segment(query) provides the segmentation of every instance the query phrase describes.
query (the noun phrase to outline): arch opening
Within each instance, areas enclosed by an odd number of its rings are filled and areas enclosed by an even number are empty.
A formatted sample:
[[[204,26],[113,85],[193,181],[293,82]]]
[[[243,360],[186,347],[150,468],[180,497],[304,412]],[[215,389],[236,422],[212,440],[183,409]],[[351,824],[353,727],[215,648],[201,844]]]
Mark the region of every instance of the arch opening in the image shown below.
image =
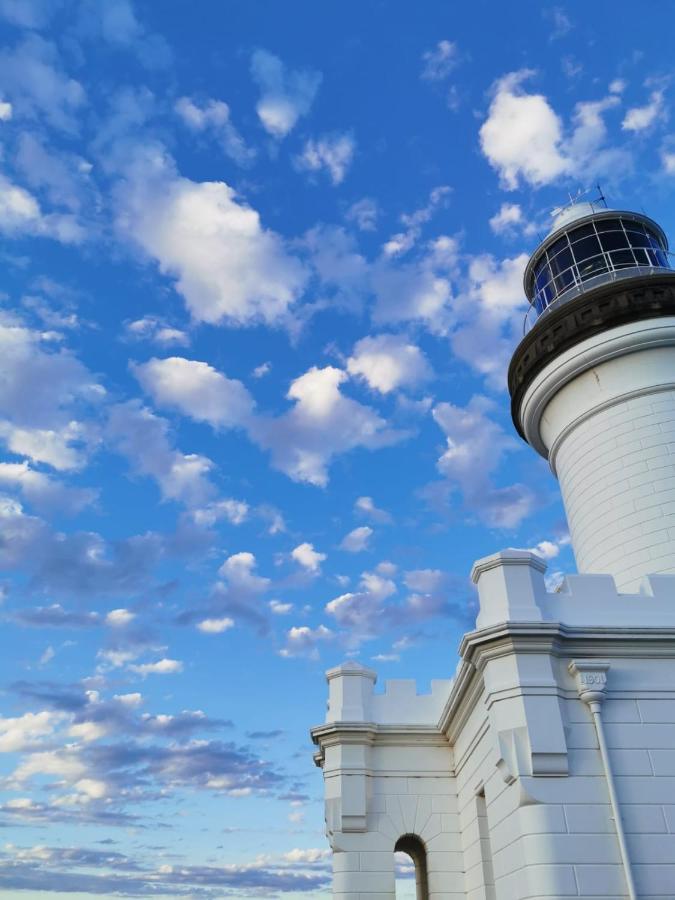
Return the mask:
[[[396,900],[429,900],[426,850],[425,845],[417,835],[408,834],[401,837],[396,843],[394,850],[396,857]],[[414,875],[414,879],[410,875]]]

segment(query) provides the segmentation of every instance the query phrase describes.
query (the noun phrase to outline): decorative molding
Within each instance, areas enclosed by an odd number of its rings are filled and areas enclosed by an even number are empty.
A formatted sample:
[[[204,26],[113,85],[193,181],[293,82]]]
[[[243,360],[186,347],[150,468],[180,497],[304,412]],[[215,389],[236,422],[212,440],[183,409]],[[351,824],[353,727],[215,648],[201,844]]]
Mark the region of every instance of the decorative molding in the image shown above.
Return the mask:
[[[557,356],[587,339],[620,325],[647,319],[675,315],[675,273],[645,274],[620,282],[605,283],[585,292],[539,319],[515,350],[508,370],[508,385],[512,400],[512,418],[518,433],[525,439],[525,434],[521,420],[521,405],[525,394],[534,379]]]

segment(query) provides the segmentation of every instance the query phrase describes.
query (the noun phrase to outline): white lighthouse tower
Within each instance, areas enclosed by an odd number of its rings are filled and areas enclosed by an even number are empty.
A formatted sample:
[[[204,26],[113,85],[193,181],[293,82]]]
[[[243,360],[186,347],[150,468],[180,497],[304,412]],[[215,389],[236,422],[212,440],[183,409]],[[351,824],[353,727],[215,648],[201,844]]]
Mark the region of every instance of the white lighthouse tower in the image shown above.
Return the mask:
[[[329,670],[327,721],[311,731],[325,784],[327,834],[333,853],[333,897],[342,900],[395,900],[395,852],[407,854],[415,873],[417,900],[673,900],[675,896],[675,273],[669,268],[667,240],[660,226],[644,215],[581,202],[565,208],[531,258],[525,273],[525,292],[531,304],[529,329],[515,351],[508,376],[516,430],[549,462],[560,483],[579,571],[551,593],[544,582],[546,563],[529,551],[508,549],[476,561],[470,576],[478,589],[479,609],[475,630],[463,635],[455,676],[419,693],[414,681],[389,681],[378,691],[376,673],[353,660]]]
[[[537,320],[514,354],[509,374],[514,423],[522,436],[547,459],[559,479],[579,572],[612,574],[620,591],[637,590],[643,575],[675,572],[675,278],[667,259],[668,242],[661,228],[647,216],[580,203],[566,208],[556,220],[552,231],[534,252],[525,272],[525,289]]]

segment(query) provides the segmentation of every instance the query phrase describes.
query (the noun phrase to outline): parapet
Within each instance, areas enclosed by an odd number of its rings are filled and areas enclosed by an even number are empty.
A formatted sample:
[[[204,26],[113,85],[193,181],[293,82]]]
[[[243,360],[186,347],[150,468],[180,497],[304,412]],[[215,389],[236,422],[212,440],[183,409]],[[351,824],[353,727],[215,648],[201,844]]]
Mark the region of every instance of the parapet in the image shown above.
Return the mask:
[[[384,683],[384,692],[375,693],[374,688],[377,677],[374,671],[354,661],[350,661],[328,671],[326,675],[329,686],[329,697],[326,721],[330,723],[337,722],[365,722],[382,725],[436,725],[450,693],[454,681],[447,679],[431,681],[431,693],[417,693],[417,683],[413,680],[389,680]]]
[[[618,593],[614,579],[611,575],[589,574],[567,576],[555,592],[547,591],[544,575],[547,567],[543,559],[528,551],[508,549],[476,561],[472,571],[472,579],[478,588],[480,610],[476,622],[477,628],[481,629],[507,622],[539,622],[558,623],[573,628],[624,628],[675,627],[675,575],[653,575],[643,578],[639,593]]]

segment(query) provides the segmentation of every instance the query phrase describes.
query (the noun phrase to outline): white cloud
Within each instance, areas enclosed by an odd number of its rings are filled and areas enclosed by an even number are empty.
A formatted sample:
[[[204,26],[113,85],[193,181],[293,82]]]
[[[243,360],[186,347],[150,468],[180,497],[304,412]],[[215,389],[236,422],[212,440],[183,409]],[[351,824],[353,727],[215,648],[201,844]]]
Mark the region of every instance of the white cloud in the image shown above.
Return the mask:
[[[169,426],[166,420],[157,416],[137,401],[115,405],[110,408],[106,434],[112,443],[128,460],[134,471],[142,475],[149,476],[156,480],[165,499],[177,500],[191,506],[202,506],[215,490],[207,477],[214,466],[206,457],[196,454],[184,454],[172,447],[169,438]]]
[[[508,190],[516,189],[522,181],[536,188],[554,182],[564,176],[577,175],[588,179],[604,173],[615,174],[627,170],[631,163],[629,154],[621,148],[606,147],[607,129],[602,114],[620,104],[620,98],[615,92],[597,101],[580,102],[576,105],[573,116],[573,127],[566,133],[562,121],[544,95],[525,92],[521,84],[535,73],[531,70],[523,69],[505,76],[496,82],[493,99],[486,119],[480,129],[480,140],[482,152],[499,175],[503,187]]]
[[[12,104],[6,101],[0,101],[0,121],[9,121],[12,117],[13,113],[13,109]]]
[[[361,231],[372,231],[376,229],[379,208],[377,203],[373,198],[365,197],[351,205],[345,214],[346,221],[353,221]]]
[[[661,157],[664,170],[668,175],[675,175],[675,152],[665,149],[661,150]]]
[[[190,342],[189,336],[184,330],[168,325],[163,319],[148,315],[140,319],[125,323],[125,332],[128,338],[149,340],[163,346],[174,344],[187,346]]]
[[[434,48],[423,53],[422,59],[424,64],[421,75],[423,79],[431,81],[444,81],[459,64],[459,53],[456,43],[445,39],[438,42]]]
[[[10,718],[0,717],[0,752],[18,752],[37,742],[43,738],[51,736],[64,719],[63,714],[46,711],[35,713],[27,713],[19,717]]]
[[[520,70],[498,80],[487,118],[480,129],[481,148],[490,163],[498,172],[506,188],[515,190],[521,178],[535,186],[549,183],[568,171],[569,163],[562,151],[563,130],[561,121],[542,94],[526,94],[521,87],[522,82],[534,73],[530,70]]]
[[[249,429],[256,442],[270,451],[273,465],[294,479],[325,487],[328,481],[328,467],[333,457],[358,447],[373,449],[393,444],[406,436],[389,428],[386,422],[369,407],[361,404],[343,394],[339,387],[348,378],[346,372],[330,366],[321,369],[314,367],[293,381],[287,395],[295,404],[292,409],[276,419],[259,417],[253,420]]]
[[[302,293],[306,279],[306,271],[300,262],[288,253],[280,236],[262,226],[259,214],[237,197],[236,192],[225,182],[196,182],[178,175],[171,160],[158,148],[148,147],[138,153],[133,163],[127,167],[126,177],[116,191],[118,210],[117,223],[120,231],[139,245],[158,265],[161,272],[173,278],[193,318],[198,321],[242,326],[260,322],[279,325],[288,315],[289,309]]]
[[[447,448],[438,461],[438,469],[449,481],[453,489],[458,489],[462,494],[465,510],[493,527],[512,528],[533,511],[536,499],[531,489],[521,484],[511,484],[504,487],[496,487],[492,479],[505,455],[519,448],[517,441],[489,416],[493,404],[485,398],[475,396],[465,408],[448,403],[440,403],[433,409],[433,417],[446,435]]]
[[[430,221],[436,211],[447,203],[451,190],[447,185],[436,186],[431,192],[426,205],[416,210],[412,213],[405,213],[400,216],[400,221],[406,226],[406,230],[392,236],[383,246],[384,257],[393,257],[404,253],[411,249],[420,237],[422,226]]]
[[[71,214],[44,213],[35,197],[26,190],[10,181],[7,177],[0,175],[0,231],[10,236],[20,236],[25,235],[49,237],[66,244],[83,242],[86,232]]]
[[[270,579],[254,574],[254,570],[257,564],[254,554],[244,551],[229,556],[218,570],[221,577],[225,578],[230,586],[252,593],[264,592],[270,586]]]
[[[18,114],[39,120],[46,120],[54,127],[70,132],[77,132],[79,111],[86,101],[85,91],[79,82],[70,78],[63,71],[56,46],[32,33],[15,47],[0,50],[0,82]]]
[[[280,651],[281,656],[286,657],[307,656],[312,659],[318,659],[318,644],[334,639],[335,635],[332,631],[323,625],[317,627],[313,629],[308,626],[295,626],[287,631],[285,645]]]
[[[163,658],[155,662],[136,665],[131,665],[127,668],[143,677],[152,674],[160,674],[160,675],[181,673],[183,669],[183,663],[177,660],[168,658]]]
[[[194,133],[209,131],[213,132],[219,140],[226,155],[242,165],[251,161],[255,156],[255,151],[247,147],[246,143],[231,121],[229,105],[219,100],[209,99],[202,106],[188,97],[183,96],[177,100],[174,108],[176,112],[186,126]]]
[[[326,168],[333,184],[337,185],[342,182],[353,159],[356,144],[352,136],[348,134],[334,134],[315,139],[311,138],[307,140],[301,154],[296,157],[296,165],[300,170],[316,172]]]
[[[158,404],[178,409],[195,420],[209,422],[214,428],[244,426],[251,440],[271,452],[273,465],[294,479],[323,486],[328,482],[327,468],[333,456],[360,446],[374,448],[389,445],[405,436],[388,428],[386,422],[371,409],[343,395],[339,387],[348,377],[346,372],[333,367],[313,368],[293,381],[287,395],[295,404],[291,410],[276,418],[252,412],[253,400],[241,382],[228,379],[206,363],[178,358],[171,358],[134,366],[134,370],[140,382]]]
[[[106,735],[108,729],[100,723],[89,721],[85,721],[74,724],[67,730],[70,736],[87,743],[97,740]]]
[[[642,106],[628,109],[622,122],[622,129],[627,131],[640,132],[647,129],[659,120],[664,118],[665,114],[664,101],[664,94],[663,90],[656,90],[651,93],[648,103]]]
[[[220,618],[210,618],[200,621],[197,625],[198,630],[207,634],[220,634],[234,626],[234,620],[228,617],[224,617]]]
[[[20,490],[23,497],[39,511],[59,511],[69,513],[75,513],[93,503],[98,493],[91,489],[70,487],[31,467],[27,461],[19,463],[0,463],[0,487],[13,488]]]
[[[363,572],[358,591],[345,593],[328,602],[325,607],[326,613],[335,619],[336,623],[347,631],[349,645],[354,646],[375,636],[383,623],[385,601],[397,592],[396,585],[391,579],[372,572]]]
[[[209,526],[222,519],[225,519],[232,524],[239,525],[246,521],[249,515],[250,507],[245,501],[241,501],[230,498],[212,502],[202,509],[198,509],[193,512],[193,517],[195,522],[200,525],[205,525]]]
[[[142,694],[138,692],[133,692],[125,694],[115,695],[112,698],[125,706],[132,707],[136,707],[142,704],[143,700]]]
[[[353,354],[347,361],[347,370],[351,375],[363,378],[371,388],[385,394],[403,387],[414,387],[429,379],[432,375],[431,367],[426,357],[418,347],[408,342],[404,335],[384,334],[378,336],[362,338],[354,347]]]
[[[497,213],[489,219],[489,223],[490,227],[495,234],[503,234],[513,230],[515,226],[521,225],[523,221],[522,210],[518,204],[510,203],[503,203]]]
[[[18,319],[0,312],[0,435],[12,452],[28,457],[36,462],[45,462],[59,469],[76,468],[83,464],[88,438],[87,429],[76,420],[78,409],[91,402],[98,402],[105,393],[93,377],[75,357],[65,349],[51,350],[48,336],[25,327]]]
[[[276,615],[286,615],[292,612],[294,608],[293,603],[285,603],[275,600],[271,600],[268,605],[272,613]]]
[[[472,258],[469,267],[469,278],[472,290],[482,309],[499,318],[511,318],[515,310],[526,307],[523,286],[523,274],[529,258],[527,254],[523,253],[515,257],[498,260],[489,255],[483,255]]]
[[[267,361],[255,367],[252,372],[252,377],[258,379],[263,377],[269,373],[272,368],[272,363],[269,361]]]
[[[373,529],[368,526],[359,526],[350,531],[343,539],[340,546],[344,551],[355,553],[361,552],[368,549],[369,541],[373,534]]]
[[[115,628],[126,627],[136,618],[136,614],[125,608],[119,608],[109,611],[105,618],[106,624]]]
[[[252,414],[254,400],[241,382],[228,378],[205,362],[176,357],[163,359],[154,358],[143,364],[133,364],[132,369],[143,388],[159,406],[177,409],[195,420],[206,422],[216,428],[230,428],[244,425]]]
[[[362,496],[356,499],[354,506],[355,511],[366,517],[378,522],[386,524],[391,522],[392,518],[390,514],[384,510],[378,508],[371,497],[367,496]]]
[[[288,70],[279,58],[264,50],[255,50],[251,60],[251,73],[260,90],[260,98],[256,106],[256,111],[265,130],[278,139],[285,137],[293,128],[300,117],[308,113],[318,90],[322,77],[320,73],[309,70]]]
[[[291,552],[291,557],[304,568],[311,572],[316,573],[320,571],[321,563],[327,558],[326,554],[316,551],[312,543],[304,542],[294,548]]]

